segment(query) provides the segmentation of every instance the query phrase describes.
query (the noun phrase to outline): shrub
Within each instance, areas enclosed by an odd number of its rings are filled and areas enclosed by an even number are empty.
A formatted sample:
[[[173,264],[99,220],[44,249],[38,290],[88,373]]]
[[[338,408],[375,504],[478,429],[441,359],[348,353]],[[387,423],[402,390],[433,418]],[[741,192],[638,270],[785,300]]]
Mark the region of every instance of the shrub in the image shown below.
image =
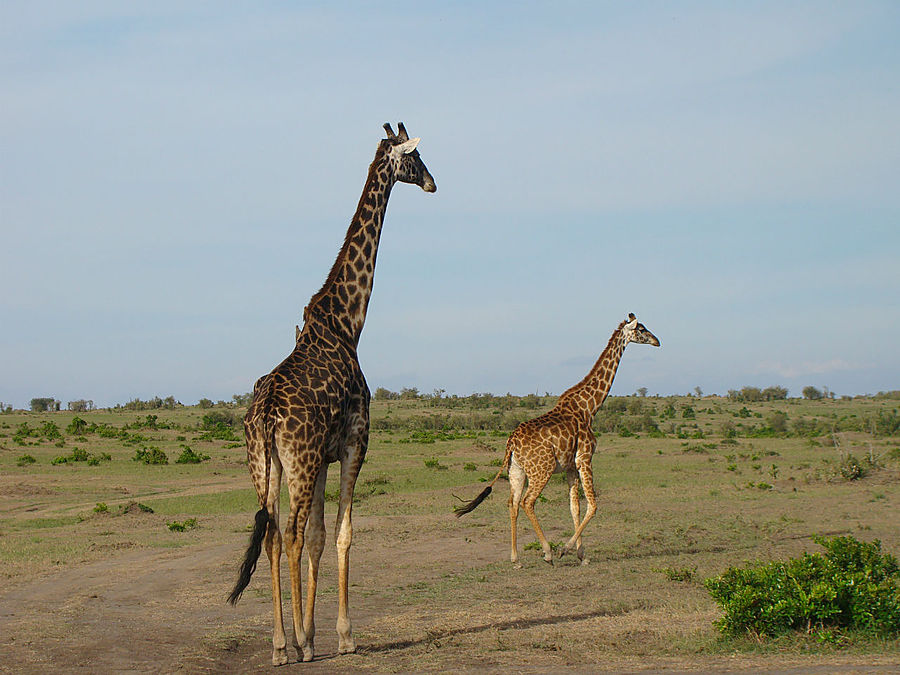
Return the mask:
[[[780,411],[775,411],[767,419],[769,429],[776,434],[783,434],[787,432],[787,420],[788,418],[786,414]]]
[[[849,453],[842,457],[839,467],[839,471],[842,477],[848,480],[856,480],[862,478],[867,474],[866,470],[857,458],[853,455]]]
[[[17,466],[24,466],[35,463],[36,459],[32,455],[28,454],[24,454],[17,459]]]
[[[192,463],[196,464],[210,459],[210,456],[205,454],[197,454],[192,448],[187,445],[182,445],[183,450],[180,456],[175,461],[182,464]]]
[[[88,428],[88,423],[83,419],[75,415],[66,428],[66,434],[71,435],[78,435],[76,436],[84,435]]]
[[[190,518],[182,522],[175,521],[166,523],[169,531],[182,532],[196,527],[198,522],[196,518]]]
[[[881,553],[881,542],[865,543],[848,536],[830,539],[814,538],[825,550],[824,554],[804,554],[799,558],[740,568],[730,568],[721,576],[705,580],[705,585],[712,596],[724,609],[725,615],[715,623],[722,632],[734,635],[747,631],[760,635],[774,636],[793,629],[812,630],[832,627],[857,629],[882,634],[900,634],[900,569],[894,556]]]
[[[149,465],[161,465],[168,464],[168,457],[163,451],[155,447],[143,447],[141,448],[137,449],[132,461],[139,461]]]

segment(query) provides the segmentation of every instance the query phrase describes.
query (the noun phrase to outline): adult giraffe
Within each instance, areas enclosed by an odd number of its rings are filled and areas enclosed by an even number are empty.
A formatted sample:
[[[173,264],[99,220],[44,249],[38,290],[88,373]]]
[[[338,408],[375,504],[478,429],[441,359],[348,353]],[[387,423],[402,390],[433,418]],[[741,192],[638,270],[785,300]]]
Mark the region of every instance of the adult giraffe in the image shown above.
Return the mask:
[[[282,613],[280,578],[282,536],[279,527],[279,499],[282,474],[288,482],[290,506],[283,536],[290,572],[294,647],[304,662],[314,658],[314,608],[319,562],[325,543],[324,498],[328,463],[341,462],[340,496],[335,528],[338,559],[338,617],[339,653],[355,651],[348,611],[349,552],[352,538],[351,511],[354,488],[368,445],[370,393],[358,361],[357,348],[373,286],[374,269],[383,220],[391,190],[396,182],[412,183],[429,192],[436,192],[435,182],[416,151],[420,138],[410,139],[402,122],[396,135],[389,124],[383,125],[388,135],[378,145],[356,212],[347,231],[344,242],[322,288],[311,298],[303,313],[304,325],[298,332],[294,351],[274,370],[257,381],[252,402],[244,419],[250,473],[260,502],[250,543],[229,601],[234,605],[249,582],[264,544],[271,564],[274,614],[273,665],[288,663]],[[304,543],[307,547],[309,565],[307,603],[303,614],[300,566]]]

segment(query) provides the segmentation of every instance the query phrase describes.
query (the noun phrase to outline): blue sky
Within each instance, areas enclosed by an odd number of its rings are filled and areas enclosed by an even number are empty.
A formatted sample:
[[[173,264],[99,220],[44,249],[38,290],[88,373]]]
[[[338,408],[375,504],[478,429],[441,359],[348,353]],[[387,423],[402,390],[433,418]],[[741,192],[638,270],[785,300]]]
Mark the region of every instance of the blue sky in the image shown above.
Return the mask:
[[[434,196],[400,184],[390,200],[360,358],[370,386],[455,392],[559,393],[584,375],[621,319],[632,310],[663,342],[660,350],[633,344],[624,356],[612,393],[629,394],[642,386],[659,395],[780,384],[797,396],[807,383],[849,395],[900,387],[900,3],[790,2],[337,3],[13,2],[0,7],[0,401],[26,407],[31,397],[89,398],[101,405],[170,394],[186,403],[245,392],[290,351],[302,308],[325,278],[353,213],[384,122],[405,121],[439,187]]]

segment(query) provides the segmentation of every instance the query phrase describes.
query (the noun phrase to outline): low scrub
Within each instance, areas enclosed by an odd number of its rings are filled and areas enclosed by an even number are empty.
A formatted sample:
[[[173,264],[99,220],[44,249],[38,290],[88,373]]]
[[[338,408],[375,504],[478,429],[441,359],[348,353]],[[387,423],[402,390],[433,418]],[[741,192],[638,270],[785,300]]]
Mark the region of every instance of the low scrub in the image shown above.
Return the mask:
[[[183,464],[197,464],[210,459],[210,456],[202,453],[196,453],[189,445],[182,445],[183,450],[179,457],[175,461],[176,463]]]
[[[725,615],[715,623],[724,634],[737,635],[749,632],[760,636],[776,636],[792,630],[810,631],[844,628],[892,636],[900,635],[900,568],[895,557],[881,552],[880,542],[865,543],[849,536],[830,539],[813,538],[825,549],[825,553],[803,554],[800,558],[741,568],[731,568],[719,577],[706,580],[705,585],[712,596],[724,609]]]
[[[143,447],[136,450],[133,460],[136,461],[142,462],[149,465],[163,465],[168,464],[168,458],[165,452],[156,447]]]

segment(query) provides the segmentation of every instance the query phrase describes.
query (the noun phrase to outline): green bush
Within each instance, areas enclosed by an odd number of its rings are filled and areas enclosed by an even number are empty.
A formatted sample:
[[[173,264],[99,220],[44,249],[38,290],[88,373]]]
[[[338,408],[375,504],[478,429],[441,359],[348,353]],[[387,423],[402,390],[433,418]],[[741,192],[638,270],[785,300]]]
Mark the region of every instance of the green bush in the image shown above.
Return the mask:
[[[167,522],[167,526],[170,531],[177,532],[183,532],[187,530],[195,528],[197,526],[198,522],[196,518],[189,518],[182,522],[175,521]]]
[[[75,416],[66,428],[66,433],[70,435],[75,435],[79,436],[84,434],[88,428],[88,423],[83,419],[77,416]]]
[[[830,539],[814,538],[825,549],[825,553],[803,554],[800,558],[741,568],[730,568],[719,577],[707,579],[705,584],[712,597],[723,607],[725,615],[715,623],[722,632],[733,635],[745,632],[773,636],[795,629],[849,628],[885,635],[900,635],[900,569],[893,555],[881,553],[881,542],[865,543],[849,536]]]
[[[176,459],[176,463],[186,464],[189,463],[201,463],[202,461],[209,460],[211,456],[204,454],[197,454],[192,448],[187,445],[182,445],[183,450],[180,456]]]
[[[149,465],[151,464],[158,465],[168,464],[168,457],[163,451],[155,447],[145,447],[137,449],[132,461],[139,461]]]
[[[17,466],[24,466],[35,463],[36,459],[32,455],[28,454],[24,454],[17,459]]]

